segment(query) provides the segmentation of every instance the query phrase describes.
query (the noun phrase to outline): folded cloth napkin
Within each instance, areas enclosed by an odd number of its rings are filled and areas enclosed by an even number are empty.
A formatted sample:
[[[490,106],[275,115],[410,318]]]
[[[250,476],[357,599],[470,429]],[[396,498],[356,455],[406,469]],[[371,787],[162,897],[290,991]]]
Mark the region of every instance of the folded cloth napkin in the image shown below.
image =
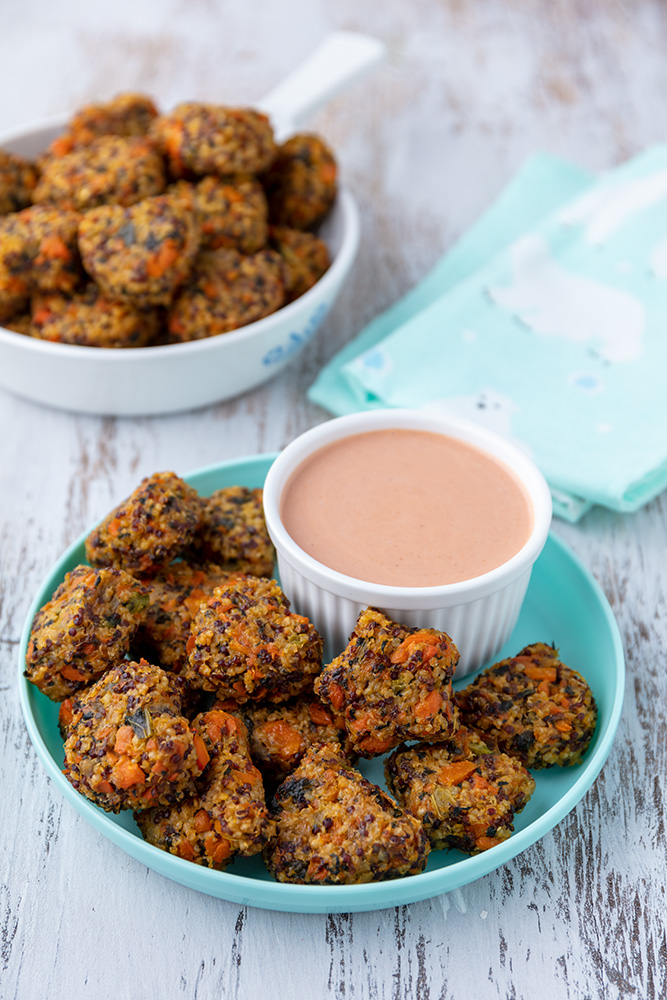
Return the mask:
[[[474,419],[518,441],[542,469],[552,489],[555,513],[574,522],[595,503],[620,511],[635,511],[667,486],[667,146],[656,146],[599,178],[552,157],[537,155],[528,162],[493,206],[415,289],[374,321],[326,366],[308,393],[309,399],[336,414],[381,407],[429,407]]]

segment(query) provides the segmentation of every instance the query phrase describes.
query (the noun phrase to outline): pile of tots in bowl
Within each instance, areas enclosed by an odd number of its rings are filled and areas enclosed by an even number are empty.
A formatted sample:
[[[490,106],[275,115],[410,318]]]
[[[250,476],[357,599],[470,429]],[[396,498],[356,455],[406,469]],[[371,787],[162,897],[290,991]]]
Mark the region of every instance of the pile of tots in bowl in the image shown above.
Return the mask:
[[[150,476],[86,538],[87,565],[76,566],[34,618],[26,659],[26,676],[42,693],[60,704],[59,720],[64,742],[64,774],[78,792],[109,813],[131,809],[146,841],[179,857],[220,871],[236,857],[262,853],[269,872],[281,882],[347,885],[421,873],[431,850],[457,849],[471,855],[488,850],[511,836],[514,815],[524,807],[536,785],[529,769],[578,764],[593,735],[598,710],[584,677],[561,662],[556,648],[540,642],[485,670],[460,692],[451,687],[459,653],[450,636],[432,628],[406,628],[372,607],[362,611],[346,648],[326,666],[322,660],[323,641],[311,621],[293,611],[273,575],[274,554],[264,523],[261,490],[230,486],[204,498],[171,471]],[[362,776],[355,763],[389,753],[384,767],[391,796]]]
[[[190,101],[161,116],[148,96],[124,93],[106,104],[87,105],[72,117],[65,131],[35,163],[0,149],[0,323],[10,330],[52,342],[109,348],[143,347],[184,342],[226,333],[269,315],[307,291],[330,266],[327,246],[313,231],[330,211],[336,192],[337,165],[331,151],[317,135],[295,135],[278,147],[268,117],[256,111]]]

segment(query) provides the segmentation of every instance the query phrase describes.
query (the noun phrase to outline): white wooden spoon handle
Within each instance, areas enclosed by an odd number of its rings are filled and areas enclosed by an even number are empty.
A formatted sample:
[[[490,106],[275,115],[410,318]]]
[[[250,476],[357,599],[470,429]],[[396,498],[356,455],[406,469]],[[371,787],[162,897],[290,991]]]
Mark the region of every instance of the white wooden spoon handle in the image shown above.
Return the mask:
[[[258,102],[257,106],[271,118],[279,140],[292,131],[324,104],[380,62],[384,57],[386,49],[383,43],[376,39],[359,33],[341,31],[332,33],[312,52],[310,56]]]

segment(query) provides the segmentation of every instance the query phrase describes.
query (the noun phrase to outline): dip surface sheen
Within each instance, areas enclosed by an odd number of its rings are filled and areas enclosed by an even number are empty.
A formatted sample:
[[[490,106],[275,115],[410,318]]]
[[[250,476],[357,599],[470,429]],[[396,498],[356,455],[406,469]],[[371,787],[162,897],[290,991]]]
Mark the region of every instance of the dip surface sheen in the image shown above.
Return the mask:
[[[502,565],[524,546],[533,527],[533,509],[526,490],[508,467],[481,449],[455,438],[435,432],[404,429],[386,429],[347,436],[317,450],[295,470],[282,493],[280,515],[286,531],[307,554],[324,565],[350,577],[382,585],[402,587],[439,586],[471,579]]]

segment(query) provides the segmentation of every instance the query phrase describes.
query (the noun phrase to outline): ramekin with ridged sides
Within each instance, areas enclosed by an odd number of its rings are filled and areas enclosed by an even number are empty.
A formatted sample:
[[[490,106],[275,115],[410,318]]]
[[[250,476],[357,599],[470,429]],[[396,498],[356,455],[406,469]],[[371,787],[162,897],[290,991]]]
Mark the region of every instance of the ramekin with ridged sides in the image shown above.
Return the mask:
[[[543,475],[529,457],[514,443],[473,423],[424,410],[379,409],[332,419],[300,435],[281,452],[269,470],[264,487],[264,506],[268,530],[275,547],[282,588],[297,612],[311,619],[323,636],[326,663],[343,651],[361,610],[372,605],[407,627],[429,627],[444,631],[455,641],[461,656],[456,672],[457,678],[471,673],[492,660],[510,636],[516,624],[535,563],[547,539],[552,513],[551,495]],[[464,581],[437,586],[403,587],[376,584],[344,575],[312,558],[289,536],[281,517],[281,497],[293,473],[312,453],[340,439],[370,431],[387,429],[409,429],[442,433],[478,448],[506,466],[523,485],[532,507],[532,527],[527,541],[515,555],[493,570]]]

